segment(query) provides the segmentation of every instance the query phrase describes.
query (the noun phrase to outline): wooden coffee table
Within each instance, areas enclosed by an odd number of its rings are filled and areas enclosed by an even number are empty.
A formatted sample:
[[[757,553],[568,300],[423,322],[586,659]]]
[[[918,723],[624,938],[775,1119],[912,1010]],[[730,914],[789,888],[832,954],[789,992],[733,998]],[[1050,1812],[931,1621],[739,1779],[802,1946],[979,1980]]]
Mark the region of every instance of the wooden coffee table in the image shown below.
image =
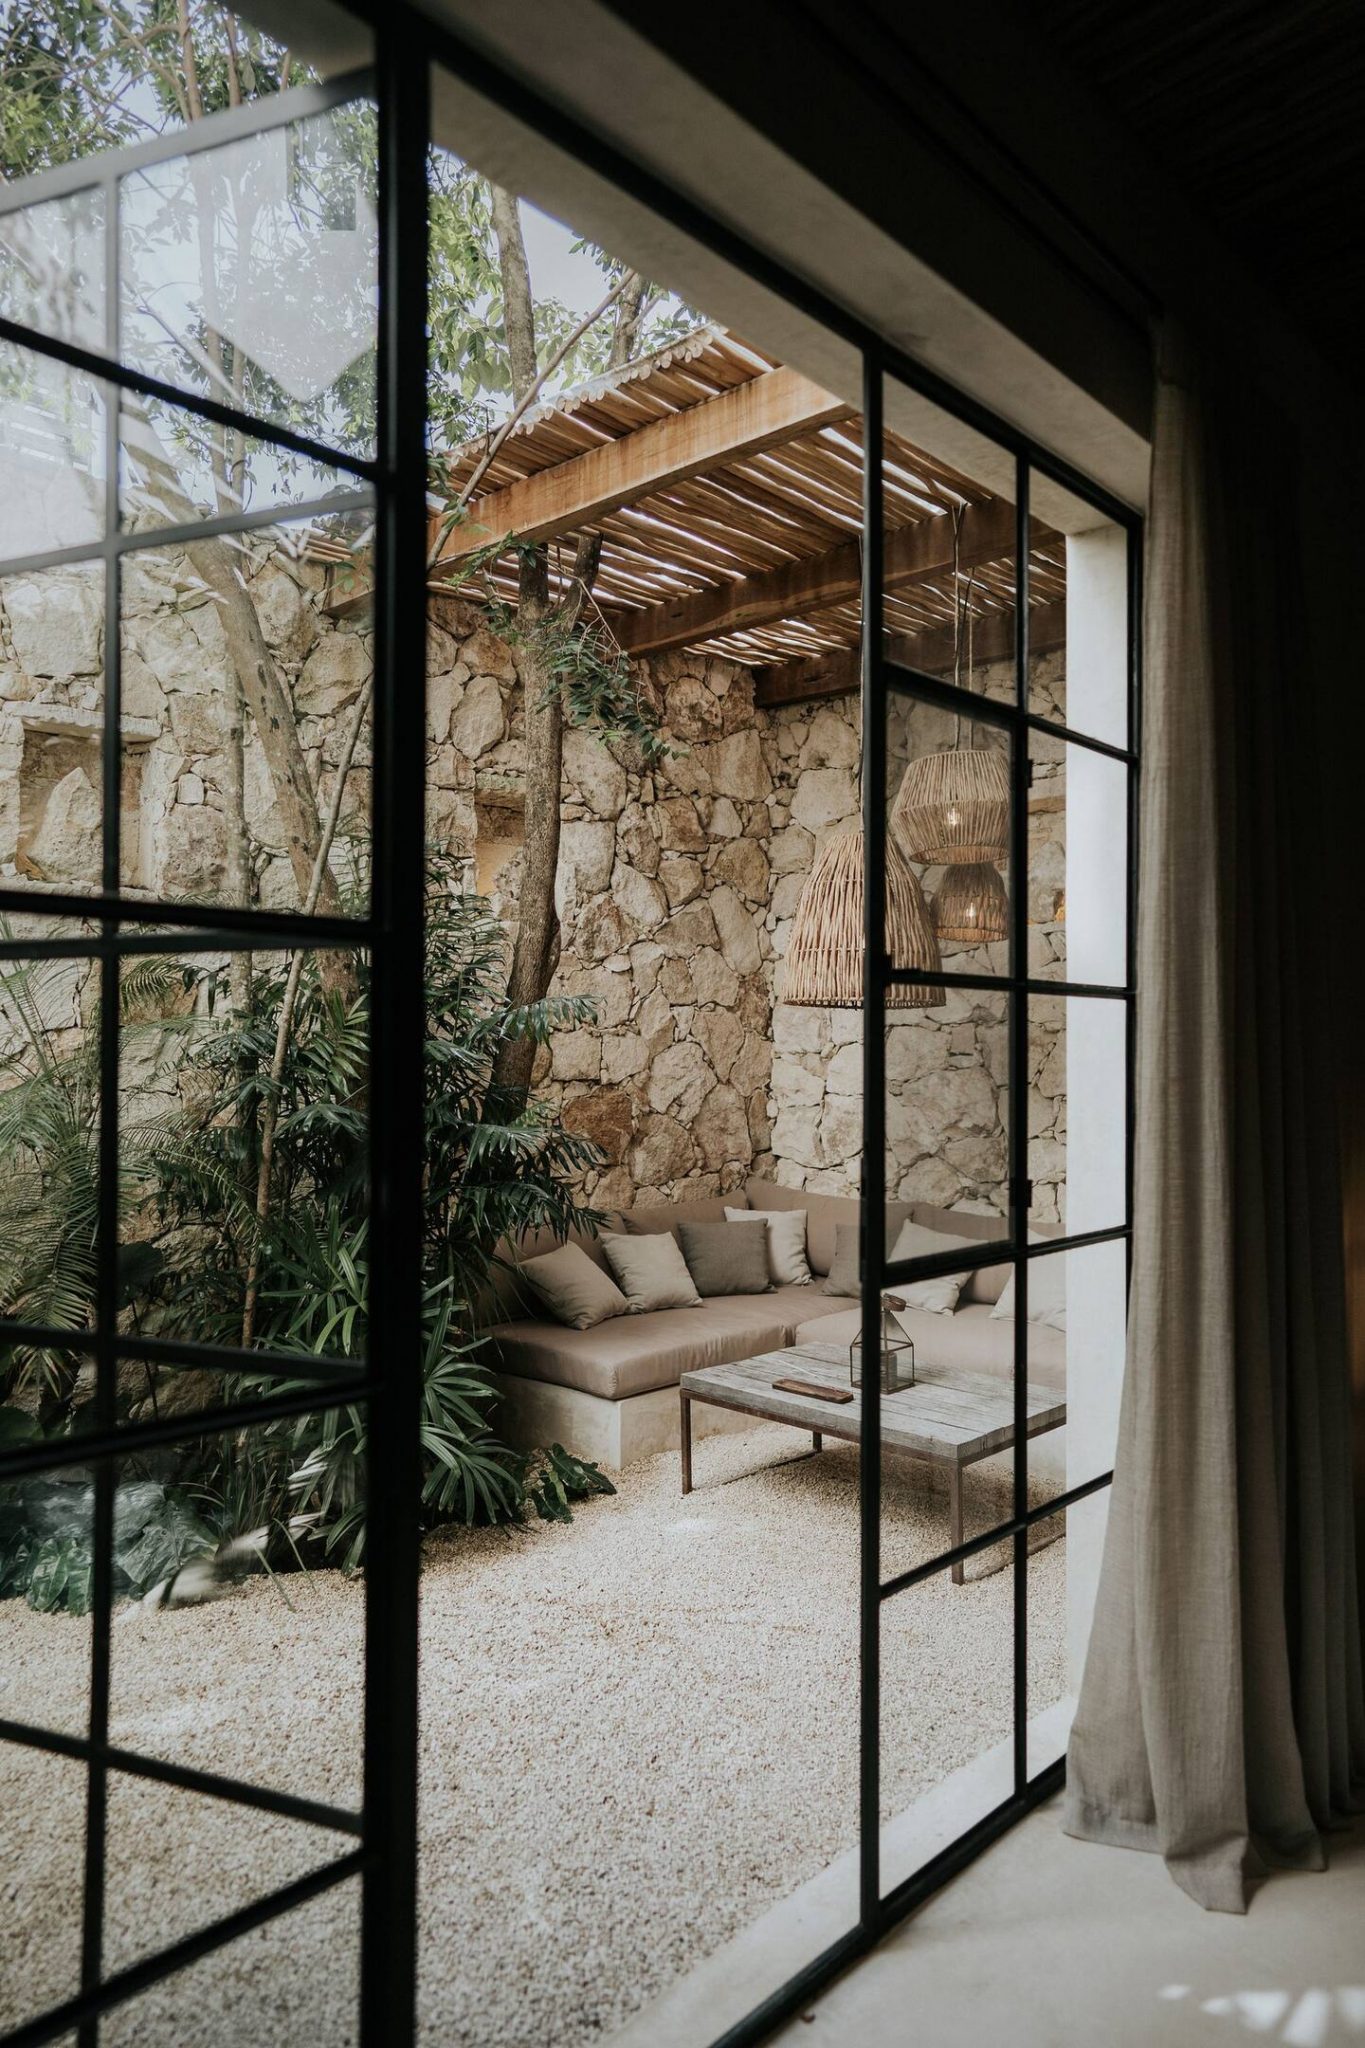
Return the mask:
[[[779,1350],[732,1363],[685,1373],[680,1380],[680,1429],[682,1493],[693,1491],[691,1405],[698,1400],[810,1432],[817,1453],[825,1435],[858,1442],[861,1433],[862,1389],[850,1389],[848,1349],[812,1343]],[[951,1548],[963,1541],[962,1485],[965,1468],[1014,1445],[1013,1388],[994,1375],[921,1363],[914,1386],[880,1397],[883,1447],[946,1469],[949,1485]],[[1055,1390],[1031,1384],[1025,1389],[1029,1439],[1064,1425],[1067,1407]],[[776,1390],[772,1382],[789,1377],[853,1391],[851,1403],[826,1403],[817,1397]],[[954,1584],[964,1584],[963,1563],[950,1567]]]

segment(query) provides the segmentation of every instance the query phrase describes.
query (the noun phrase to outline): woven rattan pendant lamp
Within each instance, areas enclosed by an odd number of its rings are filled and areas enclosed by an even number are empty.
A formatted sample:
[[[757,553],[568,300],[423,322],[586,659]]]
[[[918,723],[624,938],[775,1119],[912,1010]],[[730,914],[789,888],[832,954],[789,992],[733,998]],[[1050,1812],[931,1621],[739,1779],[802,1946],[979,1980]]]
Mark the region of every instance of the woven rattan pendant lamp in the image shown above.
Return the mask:
[[[822,849],[804,887],[796,909],[787,957],[782,997],[786,1003],[824,1007],[862,1007],[864,977],[864,846],[861,828],[854,827],[835,836]],[[886,843],[886,943],[893,967],[939,972],[940,952],[919,881],[892,837]],[[942,988],[898,982],[886,990],[887,1007],[937,1008],[946,1000]]]
[[[937,938],[968,943],[987,943],[1008,937],[1008,895],[1002,875],[992,862],[948,866],[930,904]]]
[[[891,811],[891,824],[911,858],[926,865],[976,865],[1006,861],[1009,850],[1009,787],[1005,753],[994,748],[964,748],[959,744],[952,749],[910,761]],[[960,538],[963,507],[953,509],[954,684],[960,687],[964,602],[960,571]],[[971,583],[969,578],[964,605],[970,620]]]

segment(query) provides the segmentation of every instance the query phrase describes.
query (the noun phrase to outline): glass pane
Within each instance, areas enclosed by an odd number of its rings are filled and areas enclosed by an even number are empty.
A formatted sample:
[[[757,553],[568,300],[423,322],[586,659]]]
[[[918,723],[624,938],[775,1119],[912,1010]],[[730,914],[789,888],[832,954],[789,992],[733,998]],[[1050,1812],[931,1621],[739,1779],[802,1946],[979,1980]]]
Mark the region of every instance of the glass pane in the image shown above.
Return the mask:
[[[1078,743],[1066,743],[1034,730],[1030,738],[1028,961],[1032,978],[1123,987],[1127,977],[1128,805],[1129,770],[1127,765]]]
[[[84,1736],[88,1732],[93,1582],[93,1484],[88,1469],[65,1467],[0,1484],[0,1717],[70,1735]],[[15,1409],[24,1413],[21,1396],[0,1410],[13,1441]],[[0,1375],[14,1379],[9,1362],[0,1365]],[[13,1762],[7,1745],[0,1752],[8,1767]],[[86,1372],[85,1385],[93,1388],[93,1372]]]
[[[106,345],[104,193],[94,188],[0,214],[0,313],[49,337],[103,351]]]
[[[1087,1515],[1099,1504],[1101,1540],[1109,1495],[1107,1491],[1040,1521],[1030,1531],[1027,1573],[1028,1653],[1028,1771],[1031,1778],[1065,1755],[1089,1632],[1089,1608],[1081,1597],[1081,1583],[1088,1575],[1088,1562],[1077,1557],[1078,1547],[1088,1556],[1095,1546]]]
[[[218,427],[190,412],[124,393],[120,421],[121,464],[120,493],[122,523],[126,529],[143,531],[236,513],[355,494],[355,479],[338,469],[296,455],[265,440]]]
[[[126,1457],[118,1465],[110,1724],[114,1745],[355,1810],[360,1805],[364,1670],[364,1586],[353,1568],[363,1550],[367,1411],[361,1407],[294,1417]]]
[[[1013,1546],[1008,1540],[986,1553],[991,1568],[967,1583],[956,1584],[947,1569],[881,1605],[881,1877],[883,1893],[904,1881],[1011,1795],[1013,1788]]]
[[[98,382],[51,359],[9,343],[0,343],[0,559],[20,558],[100,540],[104,531],[104,390]]]
[[[348,1853],[356,1844],[353,1836],[115,1770],[108,1780],[106,1895],[103,1956],[103,1971],[108,1976],[162,1950]],[[320,1981],[309,1988],[321,1996]]]
[[[1065,1403],[1065,1427],[1030,1439],[1029,1455],[1033,1499],[1045,1500],[1092,1480],[1113,1467],[1125,1356],[1127,1247],[1122,1239],[1037,1257],[1029,1261],[1028,1318],[1028,1373],[1031,1386]]]
[[[1004,1235],[1009,1212],[1008,1030],[1012,998],[985,990],[935,989],[934,1002],[889,1009],[886,1031],[886,1185],[889,1198],[904,1204],[928,1204],[939,1210],[969,1209],[998,1220],[991,1235]]]
[[[360,1929],[360,1880],[355,1877],[208,1956],[105,2015],[100,2021],[101,2048],[222,2048],[225,2013],[231,2015],[231,2038],[254,2048],[296,2048],[303,2040],[331,2048],[347,2048],[358,2036]]]
[[[1030,552],[1029,710],[1115,746],[1128,746],[1127,532],[1081,499],[1035,472],[1031,480],[1031,508],[1035,516],[1035,533]]]
[[[1008,971],[1010,822],[1012,811],[1009,735],[992,722],[957,716],[896,689],[888,697],[886,720],[886,792],[888,831],[888,941],[893,963],[975,974],[1002,974]]]
[[[338,566],[369,534],[368,514],[341,515],[135,553],[124,560],[122,582],[125,882],[164,900],[361,914],[368,897],[372,636],[366,621],[335,618],[329,607]],[[336,778],[345,770],[345,788],[333,818]]]
[[[1045,1232],[1063,1227],[1069,1236],[1122,1226],[1126,1220],[1127,1178],[1127,1003],[1116,998],[1034,997],[1029,1002],[1029,1174],[1032,1184],[1031,1222]]]
[[[373,448],[378,233],[374,197],[375,125],[373,108],[356,103],[131,174],[121,182],[121,355],[137,368],[359,455]]]
[[[368,966],[347,952],[264,954],[221,956],[159,954],[123,963],[120,1150],[125,1177],[121,1225],[124,1307],[133,1327],[150,1335],[363,1359],[366,1337]],[[210,1370],[149,1374],[144,1362],[129,1360],[120,1376],[120,1407],[135,1421],[160,1411],[187,1412],[248,1391],[238,1379]]]
[[[102,872],[103,645],[104,573],[101,563],[93,562],[0,578],[0,878],[7,887],[28,885],[80,892],[99,889]]]
[[[0,1744],[0,1798],[4,1809],[5,1877],[0,1887],[0,2013],[8,2032],[79,1992],[87,1777],[85,1764],[12,1743]]]
[[[95,1239],[99,1181],[98,1026],[100,970],[95,960],[12,955],[0,959],[0,1315],[48,1330],[85,1332],[93,1325],[96,1293]],[[4,1512],[8,1564],[0,1569],[4,1592],[45,1610],[86,1611],[90,1499],[88,1475],[69,1471],[25,1481],[15,1489]],[[64,1437],[93,1421],[94,1373],[90,1353],[40,1341],[0,1345],[0,1425],[14,1443]],[[41,922],[0,914],[0,938],[13,944],[16,924]],[[76,1681],[76,1722],[84,1722],[85,1677]]]

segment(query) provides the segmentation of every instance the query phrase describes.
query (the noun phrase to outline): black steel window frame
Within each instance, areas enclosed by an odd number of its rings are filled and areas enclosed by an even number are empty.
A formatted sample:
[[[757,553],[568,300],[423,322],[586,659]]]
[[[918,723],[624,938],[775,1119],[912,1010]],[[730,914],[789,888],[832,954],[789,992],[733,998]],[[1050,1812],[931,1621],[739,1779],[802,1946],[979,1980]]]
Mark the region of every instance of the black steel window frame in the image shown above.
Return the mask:
[[[409,64],[398,34],[379,38],[377,67],[240,107],[134,149],[73,164],[9,187],[0,213],[97,188],[104,192],[104,346],[87,348],[3,317],[0,339],[95,379],[104,405],[103,538],[3,561],[0,576],[98,561],[104,572],[101,885],[87,893],[0,885],[0,913],[43,922],[39,934],[0,941],[0,960],[83,959],[99,962],[99,1172],[95,1324],[83,1333],[0,1320],[0,1342],[41,1342],[95,1362],[94,1425],[76,1437],[0,1451],[0,1482],[77,1465],[93,1473],[93,1588],[88,1732],[79,1736],[12,1719],[0,1720],[0,1738],[85,1765],[87,1788],[79,1991],[3,2036],[11,2048],[68,2037],[95,2048],[101,2015],[235,1939],[355,1876],[361,1880],[360,2015],[366,2045],[411,2038],[415,2017],[416,1691],[421,1315],[424,771],[423,693],[395,685],[425,671],[426,67]],[[313,950],[328,945],[368,950],[372,965],[370,1076],[371,1354],[363,1361],[120,1334],[117,1298],[120,1017],[114,994],[123,962],[149,952]],[[351,509],[373,515],[376,571],[370,907],[363,917],[334,917],[127,895],[120,882],[120,575],[129,555],[220,534],[241,534]],[[362,1802],[356,1811],[133,1751],[109,1740],[112,1524],[118,1464],[141,1452],[307,1412],[364,1404],[368,1426]],[[379,261],[375,454],[362,458],[120,362],[118,182],[131,172],[361,100],[377,105]],[[103,1972],[107,1788],[115,1771],[317,1826],[354,1843],[300,1879],[117,1971]],[[340,472],[352,485],[308,500],[134,532],[120,523],[121,393],[153,399]],[[115,1409],[116,1365],[128,1357],[155,1357],[258,1379],[255,1390],[188,1416],[121,1425]]]
[[[1125,763],[1128,789],[1127,979],[1122,987],[1030,979],[1024,972],[1026,889],[1012,889],[1009,972],[913,977],[1010,994],[1010,1229],[999,1241],[947,1256],[952,1269],[1012,1261],[1016,1290],[1014,1397],[1017,1441],[1023,1443],[1028,1271],[1033,1259],[1121,1238],[1131,1258],[1140,624],[1141,518],[1133,509],[887,340],[850,308],[779,261],[460,36],[399,1],[349,0],[375,34],[375,70],[246,107],[145,149],[152,162],[372,92],[379,110],[379,436],[374,460],[359,459],[117,364],[113,359],[0,320],[0,337],[118,386],[183,408],[353,475],[375,504],[377,665],[382,678],[424,674],[426,155],[430,134],[429,66],[436,65],[862,353],[865,445],[871,458],[881,446],[885,379],[899,381],[1012,454],[1017,470],[1016,704],[1004,712],[1013,736],[1012,872],[1027,874],[1026,735],[1035,729]],[[68,1346],[96,1355],[106,1396],[96,1430],[43,1459],[24,1448],[0,1456],[0,1480],[54,1462],[94,1463],[104,1473],[105,1619],[92,1655],[92,1680],[107,1717],[86,1739],[0,1722],[0,1735],[85,1761],[92,1780],[86,1914],[98,1929],[103,1899],[103,1780],[117,1768],[353,1834],[357,1850],[102,1982],[88,1925],[81,1994],[4,2038],[9,2048],[31,2048],[78,2027],[82,2048],[95,2040],[98,2014],[355,1873],[362,1875],[361,2012],[362,2048],[412,2040],[415,2021],[417,1435],[420,1407],[421,905],[423,786],[422,693],[381,688],[375,696],[373,898],[368,918],[350,920],[129,900],[118,892],[118,636],[106,633],[103,889],[88,896],[0,889],[2,909],[99,922],[98,935],[24,940],[0,949],[4,954],[99,957],[202,945],[220,950],[328,942],[370,947],[374,964],[372,1195],[376,1252],[371,1327],[385,1319],[384,1368],[250,1352],[252,1370],[316,1378],[316,1391],[287,1400],[312,1408],[365,1399],[371,1417],[364,1805],[357,1815],[129,1753],[108,1743],[107,1541],[114,1459],[173,1433],[157,1425],[116,1430],[110,1405],[113,1361],[136,1350],[114,1327],[111,1259],[101,1256],[99,1327]],[[1108,1471],[1029,1510],[1026,1457],[1017,1458],[1011,1519],[885,1582],[881,1577],[881,1416],[871,1403],[861,1443],[859,1907],[857,1922],[711,2045],[750,2048],[1063,1782],[1064,1761],[1028,1777],[1026,1560],[1028,1528],[1109,1484]],[[1009,1537],[1014,1549],[1014,1789],[1009,1797],[887,1894],[880,1885],[880,1604]],[[1121,1226],[1033,1245],[1027,1239],[1025,1064],[1028,996],[1112,998],[1127,1007],[1126,1208]],[[1028,499],[1033,472],[1071,492],[1128,535],[1129,749],[1033,715],[1028,700]],[[885,698],[894,689],[957,708],[952,686],[891,664],[876,630],[863,632],[863,795],[866,861],[864,1217],[861,1248],[865,1341],[877,1342],[876,1297],[883,1287],[946,1269],[944,1258],[890,1262],[885,1236],[884,1003],[892,979],[883,934]],[[880,623],[883,524],[881,462],[865,463],[863,619]],[[32,568],[104,557],[111,588],[128,545],[110,517],[105,545],[34,556]],[[278,1396],[198,1415],[182,1437],[288,1411]],[[344,496],[229,519],[223,530],[270,524],[369,500]],[[92,164],[25,186],[25,199],[100,182]],[[102,1079],[116,1102],[117,1029],[102,1022]],[[244,1356],[230,1347],[193,1346],[195,1361],[240,1371]],[[117,512],[117,405],[108,406],[108,484]],[[101,1125],[102,1168],[117,1159],[117,1111]],[[102,1254],[115,1241],[111,1191],[101,1222]],[[165,546],[186,535],[164,528],[137,543]]]

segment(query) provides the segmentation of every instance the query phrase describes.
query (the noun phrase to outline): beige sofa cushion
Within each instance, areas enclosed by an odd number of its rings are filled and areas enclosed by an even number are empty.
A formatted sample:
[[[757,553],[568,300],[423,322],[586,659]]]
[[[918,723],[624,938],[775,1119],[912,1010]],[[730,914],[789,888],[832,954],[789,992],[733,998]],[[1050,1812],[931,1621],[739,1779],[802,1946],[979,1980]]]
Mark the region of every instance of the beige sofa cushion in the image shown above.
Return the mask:
[[[716,1197],[659,1206],[636,1207],[622,1212],[620,1220],[628,1234],[645,1236],[668,1232],[676,1235],[679,1222],[724,1223],[726,1203],[722,1197]]]
[[[628,1311],[628,1299],[605,1271],[577,1244],[564,1244],[553,1250],[522,1261],[517,1270],[522,1281],[541,1300],[557,1322],[579,1330],[587,1330]]]
[[[900,1320],[915,1344],[917,1369],[939,1365],[997,1375],[1007,1389],[1012,1381],[1014,1319],[995,1319],[985,1303],[962,1306],[951,1317],[907,1309]],[[1042,1325],[1028,1326],[1029,1381],[1064,1392],[1066,1384],[1066,1334]],[[846,1348],[859,1333],[860,1310],[854,1309],[803,1324],[796,1333],[795,1342],[832,1343]]]
[[[518,1321],[497,1326],[490,1333],[490,1362],[505,1373],[578,1389],[612,1401],[676,1385],[683,1372],[726,1363],[782,1347],[789,1341],[790,1325],[772,1315],[772,1295],[744,1297],[714,1297],[698,1307],[624,1316],[582,1333],[542,1321]]]
[[[780,1209],[805,1208],[807,1212],[807,1251],[813,1274],[822,1278],[829,1274],[834,1260],[836,1227],[840,1224],[858,1224],[861,1205],[855,1196],[834,1196],[803,1189],[795,1190],[757,1178],[746,1183],[745,1193],[751,1207],[757,1209]],[[913,1212],[909,1202],[889,1201],[886,1206],[888,1243],[893,1241],[902,1224]]]

